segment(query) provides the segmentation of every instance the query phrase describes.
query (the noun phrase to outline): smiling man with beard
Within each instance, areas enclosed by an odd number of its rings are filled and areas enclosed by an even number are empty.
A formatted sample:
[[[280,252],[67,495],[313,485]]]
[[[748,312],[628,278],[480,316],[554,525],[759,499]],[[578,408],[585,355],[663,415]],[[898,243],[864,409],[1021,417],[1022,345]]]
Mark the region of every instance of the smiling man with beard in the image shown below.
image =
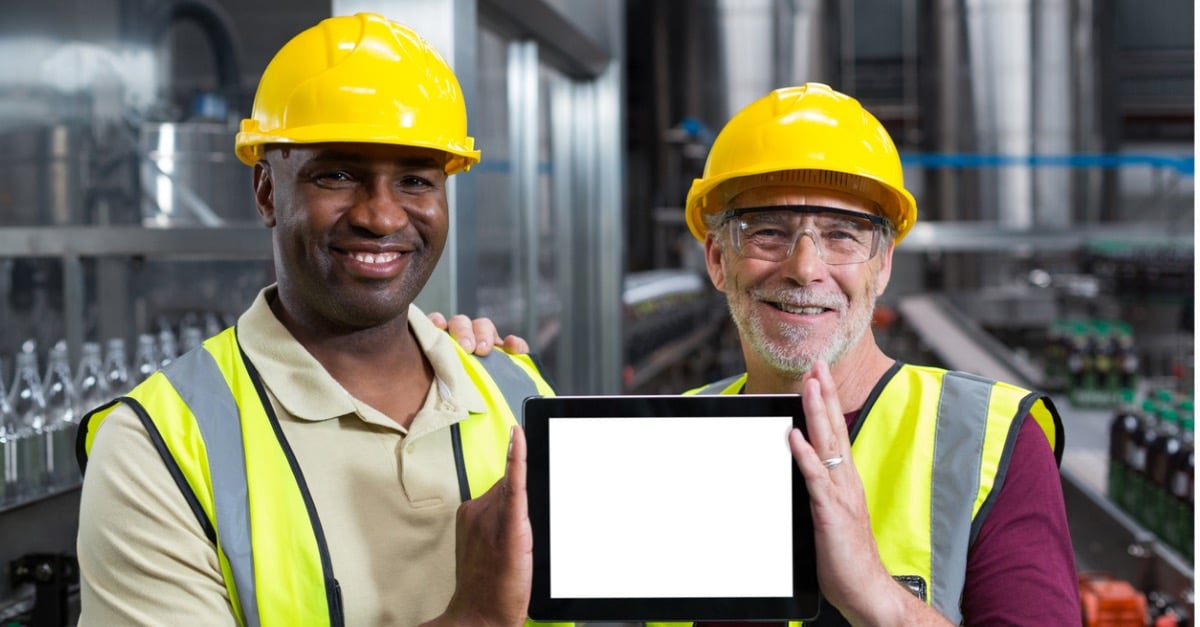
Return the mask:
[[[79,427],[80,464],[85,467],[78,540],[83,625],[522,625],[528,606],[533,547],[525,498],[525,445],[515,419],[526,396],[554,393],[529,357],[491,350],[490,335],[478,343],[486,357],[470,354],[435,327],[413,303],[442,254],[449,230],[448,179],[478,163],[459,83],[446,62],[415,32],[376,14],[329,18],[297,35],[277,53],[262,75],[250,118],[243,120],[234,151],[253,171],[253,190],[262,223],[272,231],[276,284],[265,287],[234,325],[179,358],[124,396],[87,414]]]
[[[896,625],[957,624],[1063,625],[1080,623],[1074,559],[1057,468],[1063,445],[1062,423],[1048,397],[969,374],[901,363],[883,353],[869,328],[876,300],[889,285],[894,249],[916,221],[916,202],[904,187],[899,155],[884,127],[855,100],[818,83],[779,89],[749,105],[730,120],[713,143],[702,178],[693,181],[685,212],[691,232],[704,243],[708,272],[715,286],[725,293],[740,336],[747,372],[691,391],[698,394],[802,393],[809,438],[791,433],[792,452],[808,484],[816,532],[819,582],[827,602],[815,624]]]

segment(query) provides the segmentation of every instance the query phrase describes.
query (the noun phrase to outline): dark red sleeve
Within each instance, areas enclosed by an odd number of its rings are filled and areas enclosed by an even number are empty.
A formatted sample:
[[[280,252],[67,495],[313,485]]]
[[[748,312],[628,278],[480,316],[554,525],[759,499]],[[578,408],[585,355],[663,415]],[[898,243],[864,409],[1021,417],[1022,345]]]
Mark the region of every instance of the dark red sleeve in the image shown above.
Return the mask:
[[[968,556],[963,607],[965,625],[1079,625],[1081,617],[1074,557],[1067,521],[1060,477],[1050,446],[1034,419],[1027,417],[1020,428],[1004,482],[996,500]]]

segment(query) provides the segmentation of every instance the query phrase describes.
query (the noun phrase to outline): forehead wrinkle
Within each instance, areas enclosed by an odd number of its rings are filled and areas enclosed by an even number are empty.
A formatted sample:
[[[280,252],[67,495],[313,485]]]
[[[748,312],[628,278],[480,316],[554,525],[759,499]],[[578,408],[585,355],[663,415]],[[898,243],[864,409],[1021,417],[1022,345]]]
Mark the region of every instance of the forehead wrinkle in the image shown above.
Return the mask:
[[[441,165],[434,157],[425,155],[409,155],[392,158],[382,158],[355,152],[331,149],[327,149],[319,152],[309,160],[313,162],[324,162],[329,161],[346,163],[358,165],[380,161],[384,161],[402,167],[420,167],[437,168]]]

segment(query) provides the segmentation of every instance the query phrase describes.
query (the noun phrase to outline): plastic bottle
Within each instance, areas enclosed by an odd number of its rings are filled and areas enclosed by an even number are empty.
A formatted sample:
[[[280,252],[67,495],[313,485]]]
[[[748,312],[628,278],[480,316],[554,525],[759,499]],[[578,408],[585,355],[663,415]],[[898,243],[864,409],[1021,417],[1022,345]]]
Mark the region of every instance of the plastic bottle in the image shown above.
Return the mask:
[[[46,402],[46,415],[47,473],[51,487],[73,485],[79,478],[74,452],[74,438],[78,421],[78,401],[73,380],[65,341],[58,341],[49,352],[47,371],[43,379],[43,385]]]
[[[1171,468],[1174,456],[1178,453],[1181,443],[1178,412],[1170,408],[1164,408],[1159,410],[1159,419],[1156,426],[1157,437],[1147,451],[1147,460],[1146,465],[1148,498],[1144,521],[1149,528],[1162,538],[1166,539],[1166,530],[1171,500]]]
[[[116,337],[109,339],[103,365],[103,370],[110,392],[114,396],[123,395],[132,388],[126,352],[126,344],[124,338]]]
[[[112,396],[103,368],[100,343],[92,342],[85,342],[81,347],[82,356],[76,371],[74,381],[77,397],[77,416],[81,417],[87,413],[97,408],[110,400]]]
[[[10,401],[16,424],[16,440],[17,498],[23,500],[36,496],[48,487],[46,476],[46,457],[44,429],[46,417],[46,405],[37,363],[36,345],[28,340],[15,358],[15,375],[11,386]]]
[[[159,368],[159,359],[155,339],[153,335],[143,333],[138,335],[132,375],[129,388],[133,387],[145,380]]]
[[[1136,409],[1132,390],[1123,390],[1122,395],[1122,402],[1115,413],[1109,427],[1109,453],[1107,481],[1107,493],[1110,500],[1119,504],[1129,481],[1130,469],[1126,460],[1126,450],[1131,439],[1141,426],[1142,418]]]

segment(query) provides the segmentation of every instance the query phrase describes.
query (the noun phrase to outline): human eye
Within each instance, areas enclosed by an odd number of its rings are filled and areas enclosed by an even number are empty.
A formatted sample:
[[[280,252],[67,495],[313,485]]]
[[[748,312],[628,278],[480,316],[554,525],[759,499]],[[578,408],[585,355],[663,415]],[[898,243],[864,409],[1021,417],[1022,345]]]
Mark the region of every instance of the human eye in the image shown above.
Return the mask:
[[[856,219],[849,217],[831,216],[823,219],[819,226],[823,238],[834,241],[843,242],[865,242],[873,227],[869,221]]]
[[[742,231],[748,236],[756,239],[771,240],[780,240],[789,238],[791,231],[785,221],[775,216],[749,216],[741,221]]]
[[[401,191],[411,194],[423,194],[440,189],[444,184],[445,176],[441,169],[430,167],[421,167],[412,169],[399,175],[395,183]]]
[[[765,224],[743,223],[743,232],[749,237],[757,239],[764,239],[768,240],[781,239],[786,236],[786,231],[777,225],[769,224]]]
[[[355,184],[356,180],[355,176],[346,170],[342,169],[332,169],[327,169],[315,170],[309,175],[309,179],[315,184],[320,187],[328,189],[343,189]]]
[[[416,175],[406,175],[400,179],[399,185],[405,190],[412,192],[420,192],[434,187],[434,183],[427,177]]]

